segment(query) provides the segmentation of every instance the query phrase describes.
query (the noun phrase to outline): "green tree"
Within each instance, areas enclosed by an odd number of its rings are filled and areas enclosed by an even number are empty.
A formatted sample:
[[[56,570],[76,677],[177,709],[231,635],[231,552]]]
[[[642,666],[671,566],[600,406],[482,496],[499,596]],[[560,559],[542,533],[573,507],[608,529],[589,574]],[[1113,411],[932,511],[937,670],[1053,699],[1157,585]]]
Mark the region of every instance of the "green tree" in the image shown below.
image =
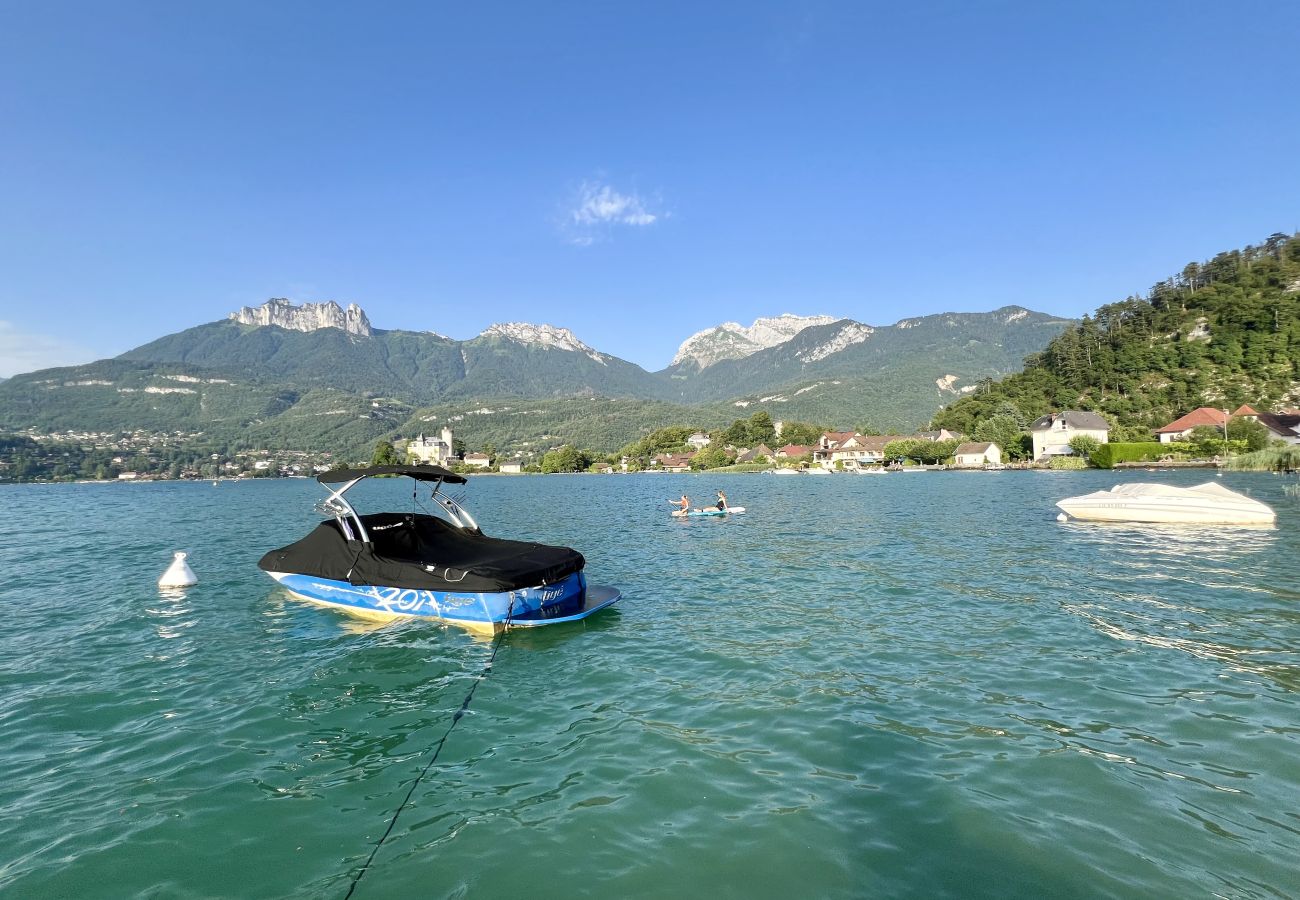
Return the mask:
[[[809,446],[815,444],[823,433],[828,429],[819,425],[803,422],[785,422],[780,436],[775,438],[783,445],[792,444],[792,445]],[[870,434],[875,432],[864,429],[862,433]]]
[[[729,426],[717,434],[716,441],[724,446],[742,446],[747,443],[749,433],[747,423],[743,420],[737,419]]]
[[[768,412],[761,410],[751,415],[747,424],[747,440],[750,448],[764,442],[769,444],[775,440],[775,431],[774,424]]]
[[[935,464],[952,456],[958,444],[956,440],[940,441],[935,442],[924,439],[905,438],[889,442],[884,448],[885,457],[890,460],[905,459],[924,464]]]
[[[1073,436],[1069,442],[1069,446],[1074,453],[1084,459],[1089,459],[1102,445],[1100,440],[1089,435],[1080,435]]]
[[[1227,440],[1222,429],[1211,426],[1196,426],[1188,437],[1187,442],[1193,449],[1194,454],[1199,457],[1207,458],[1223,454]]]
[[[1247,452],[1254,452],[1264,448],[1272,441],[1272,436],[1267,427],[1255,420],[1243,418],[1237,418],[1229,421],[1228,428],[1228,437],[1232,440],[1245,442]]]
[[[558,449],[550,451],[543,455],[541,462],[541,470],[545,473],[553,473],[576,472],[585,471],[591,464],[592,456],[584,451],[580,451],[571,444],[566,444]]]
[[[691,468],[697,470],[717,468],[728,465],[732,462],[732,458],[723,448],[712,445],[696,453],[691,462]]]
[[[398,465],[403,464],[403,461],[396,451],[393,444],[389,441],[385,440],[381,440],[376,443],[373,455],[371,461],[371,466]]]
[[[974,429],[973,437],[975,441],[996,444],[1008,458],[1017,459],[1023,458],[1022,429],[1010,414],[998,414],[982,420]]]

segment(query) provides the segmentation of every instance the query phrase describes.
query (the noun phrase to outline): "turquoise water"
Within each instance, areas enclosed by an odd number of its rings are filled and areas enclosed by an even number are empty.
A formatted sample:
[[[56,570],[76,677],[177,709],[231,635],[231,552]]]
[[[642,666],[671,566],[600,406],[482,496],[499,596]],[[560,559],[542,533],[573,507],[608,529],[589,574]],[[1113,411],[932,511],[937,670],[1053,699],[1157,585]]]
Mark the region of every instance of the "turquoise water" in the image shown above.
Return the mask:
[[[567,476],[471,479],[467,501],[488,533],[574,545],[586,553],[591,581],[621,586],[626,599],[587,622],[512,633],[353,895],[359,897],[1295,896],[1300,893],[1300,506],[1274,475],[1229,475],[1221,481],[1275,506],[1280,527],[1267,531],[1060,525],[1053,501],[1129,479],[1194,484],[1207,475],[1001,472],[786,479],[767,476]],[[312,482],[25,486],[1,488],[0,595],[0,893],[7,897],[343,897],[492,655],[493,642],[422,621],[377,627],[287,598],[254,565],[260,554],[306,533],[320,488]],[[718,486],[749,513],[727,519],[671,520],[666,500],[686,491],[703,503]],[[189,550],[201,584],[168,598],[153,585],[175,549]],[[374,483],[358,506],[409,508],[408,480]]]

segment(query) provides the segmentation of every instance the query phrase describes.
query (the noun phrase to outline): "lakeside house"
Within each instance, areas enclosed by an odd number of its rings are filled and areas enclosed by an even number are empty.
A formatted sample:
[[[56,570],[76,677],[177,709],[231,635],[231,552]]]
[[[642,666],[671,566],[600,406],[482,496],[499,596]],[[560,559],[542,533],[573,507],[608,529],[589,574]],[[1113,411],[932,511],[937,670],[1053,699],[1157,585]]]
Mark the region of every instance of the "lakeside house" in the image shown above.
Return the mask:
[[[896,435],[865,435],[855,432],[824,432],[812,450],[814,461],[823,468],[832,468],[838,464],[844,468],[850,468],[882,465],[886,462],[885,447],[891,442],[905,440],[928,441],[934,443],[941,441],[956,440],[958,436],[944,429],[920,432],[910,436]]]
[[[831,465],[831,455],[834,450],[855,437],[862,437],[854,432],[824,432],[812,448],[813,462],[825,468]]]
[[[463,465],[479,468],[486,468],[490,467],[491,459],[487,454],[479,453],[471,453],[464,456],[463,461]]]
[[[1244,404],[1230,416],[1234,418],[1241,418],[1258,422],[1267,428],[1273,440],[1280,440],[1289,444],[1300,444],[1300,410],[1286,410],[1276,413],[1259,412]]]
[[[774,452],[764,444],[760,443],[757,447],[750,449],[744,451],[738,455],[735,461],[737,463],[751,463],[757,461],[760,457],[771,461],[775,456]]]
[[[1002,450],[995,443],[987,442],[967,442],[959,445],[955,450],[954,459],[956,468],[982,468],[988,465],[1001,465]]]
[[[691,462],[694,457],[695,453],[683,453],[681,454],[663,454],[656,456],[655,460],[663,471],[673,473],[689,472]]]
[[[901,439],[897,436],[867,436],[856,434],[841,442],[830,450],[827,459],[831,466],[838,464],[845,468],[863,467],[881,465],[885,459],[884,448],[888,443]]]
[[[516,474],[522,473],[523,467],[523,461],[519,459],[511,459],[501,463],[498,470],[503,473]]]
[[[837,446],[844,441],[854,436],[855,432],[824,432],[819,438],[813,449],[815,460],[819,452],[828,454],[830,450]]]
[[[807,455],[811,453],[813,448],[811,446],[787,444],[776,451],[775,457],[783,459],[792,458],[799,458]]]
[[[1224,410],[1207,407],[1200,407],[1153,432],[1161,444],[1187,439],[1196,427],[1212,427],[1223,431],[1229,419],[1228,413]]]
[[[1109,425],[1101,415],[1092,412],[1072,411],[1062,411],[1040,417],[1031,424],[1032,446],[1032,460],[1045,461],[1054,456],[1065,456],[1074,454],[1068,443],[1076,436],[1086,436],[1094,438],[1103,444],[1108,443]]]

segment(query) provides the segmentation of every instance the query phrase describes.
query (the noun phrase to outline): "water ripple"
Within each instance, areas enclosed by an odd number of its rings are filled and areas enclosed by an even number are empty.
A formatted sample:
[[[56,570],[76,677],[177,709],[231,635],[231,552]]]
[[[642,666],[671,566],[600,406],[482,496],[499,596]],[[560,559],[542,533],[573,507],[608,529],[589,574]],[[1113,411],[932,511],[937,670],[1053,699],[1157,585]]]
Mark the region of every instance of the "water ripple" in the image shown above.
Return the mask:
[[[1,891],[18,896],[342,896],[474,684],[474,700],[362,883],[357,896],[519,896],[539,893],[656,898],[672,894],[758,897],[898,895],[1288,897],[1300,882],[1300,775],[1293,764],[1300,737],[1300,511],[1274,478],[1228,475],[1279,510],[1279,527],[1265,531],[1091,527],[1053,522],[1054,500],[1110,485],[1117,477],[1095,473],[954,474],[783,480],[756,476],[476,479],[470,499],[489,532],[580,546],[594,581],[621,585],[625,601],[589,622],[510,633],[482,683],[492,644],[454,629],[418,622],[369,624],[290,600],[254,568],[258,555],[305,532],[316,487],[302,481],[222,485],[88,485],[0,489],[22,532],[0,545],[6,624],[0,635]],[[707,494],[717,484],[750,513],[720,522],[668,520],[664,497]],[[193,589],[161,594],[152,583],[175,549],[187,549],[202,581]],[[410,502],[408,488],[392,483],[362,486],[398,505]],[[74,540],[64,523],[86,521]]]

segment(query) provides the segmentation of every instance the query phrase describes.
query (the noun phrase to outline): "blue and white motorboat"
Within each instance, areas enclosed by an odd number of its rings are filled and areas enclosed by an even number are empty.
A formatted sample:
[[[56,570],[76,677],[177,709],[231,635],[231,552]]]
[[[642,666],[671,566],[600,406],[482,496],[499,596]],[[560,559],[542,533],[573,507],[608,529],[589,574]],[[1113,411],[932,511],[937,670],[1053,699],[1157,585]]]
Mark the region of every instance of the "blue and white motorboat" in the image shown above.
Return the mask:
[[[370,617],[417,616],[457,624],[474,630],[496,632],[509,627],[534,626],[581,620],[617,601],[622,595],[616,588],[586,584],[584,556],[575,549],[487,537],[461,503],[442,490],[448,484],[466,484],[466,478],[436,465],[392,465],[329,471],[316,479],[332,491],[316,510],[330,516],[299,542],[268,552],[258,565],[294,596]],[[364,479],[381,475],[401,475],[432,486],[430,498],[438,513],[358,513],[343,495]]]

